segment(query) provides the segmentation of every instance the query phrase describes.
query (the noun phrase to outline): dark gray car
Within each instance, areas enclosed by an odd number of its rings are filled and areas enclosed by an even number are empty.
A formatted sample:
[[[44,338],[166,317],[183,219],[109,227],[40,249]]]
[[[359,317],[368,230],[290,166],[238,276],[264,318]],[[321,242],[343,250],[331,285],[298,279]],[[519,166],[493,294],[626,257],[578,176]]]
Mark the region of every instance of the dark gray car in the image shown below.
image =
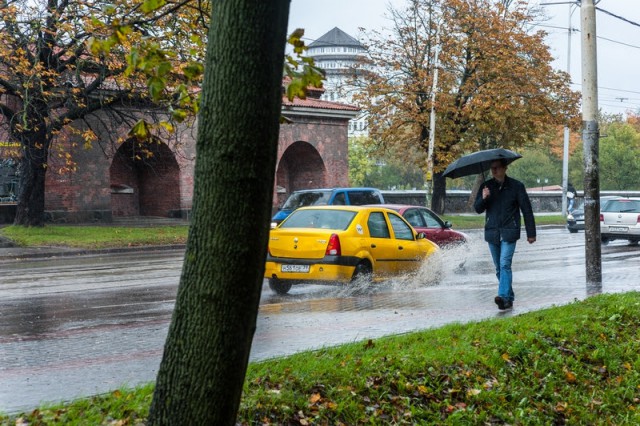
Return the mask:
[[[576,233],[580,230],[585,230],[584,213],[584,202],[582,198],[577,207],[572,212],[568,213],[567,218],[567,228],[570,233]],[[616,198],[615,196],[605,196],[600,198],[600,206],[602,210],[607,201],[611,199]]]

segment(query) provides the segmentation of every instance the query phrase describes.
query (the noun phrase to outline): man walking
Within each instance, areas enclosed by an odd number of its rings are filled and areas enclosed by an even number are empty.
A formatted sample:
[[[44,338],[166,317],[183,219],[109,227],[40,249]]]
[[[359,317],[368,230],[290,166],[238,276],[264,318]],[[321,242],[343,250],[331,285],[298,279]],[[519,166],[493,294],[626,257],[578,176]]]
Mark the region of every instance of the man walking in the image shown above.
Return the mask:
[[[536,242],[536,234],[535,221],[531,204],[523,183],[506,175],[507,167],[507,162],[503,160],[498,160],[491,163],[491,171],[493,178],[483,183],[478,192],[474,205],[475,210],[478,214],[485,212],[485,222],[484,235],[489,247],[496,270],[496,275],[499,281],[498,294],[495,298],[495,302],[500,310],[513,308],[514,294],[512,287],[512,272],[511,265],[517,241],[520,237],[521,227],[521,211],[524,218],[527,240],[530,244]]]

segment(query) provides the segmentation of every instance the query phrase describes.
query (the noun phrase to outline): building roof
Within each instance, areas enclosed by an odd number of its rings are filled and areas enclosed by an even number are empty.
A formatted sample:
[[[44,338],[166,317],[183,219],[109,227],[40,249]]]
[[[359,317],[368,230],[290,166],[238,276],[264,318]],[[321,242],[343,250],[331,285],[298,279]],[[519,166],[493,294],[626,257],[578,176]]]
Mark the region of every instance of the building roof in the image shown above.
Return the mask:
[[[358,40],[336,27],[335,27],[317,40],[308,45],[309,48],[315,47],[334,46],[354,46],[363,48],[362,44]]]
[[[312,98],[308,97],[305,99],[295,98],[291,101],[284,95],[282,104],[284,108],[285,107],[301,107],[323,109],[331,110],[354,111],[359,111],[360,109],[355,106],[337,102],[326,101]]]

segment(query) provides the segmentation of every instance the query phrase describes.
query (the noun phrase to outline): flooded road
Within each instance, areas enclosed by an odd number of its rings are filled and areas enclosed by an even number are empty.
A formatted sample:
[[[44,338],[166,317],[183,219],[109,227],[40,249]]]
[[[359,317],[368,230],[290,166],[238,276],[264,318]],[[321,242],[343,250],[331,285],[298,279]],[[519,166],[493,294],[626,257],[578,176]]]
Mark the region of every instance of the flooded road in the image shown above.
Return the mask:
[[[32,409],[40,403],[60,401],[109,391],[122,386],[132,386],[155,380],[173,306],[182,264],[183,251],[164,251],[0,262],[0,411],[12,413]],[[513,311],[499,312],[493,302],[498,284],[488,250],[479,233],[470,233],[474,239],[467,247],[443,252],[428,261],[416,277],[399,279],[371,288],[352,288],[311,285],[294,286],[289,295],[277,296],[264,286],[251,357],[253,361],[331,345],[434,327],[453,322],[466,322],[498,316],[509,316],[586,297],[584,254],[584,234],[569,234],[565,229],[542,229],[535,244],[518,243],[513,265],[516,300]],[[603,247],[603,292],[619,292],[638,289],[637,271],[640,248],[620,242]]]

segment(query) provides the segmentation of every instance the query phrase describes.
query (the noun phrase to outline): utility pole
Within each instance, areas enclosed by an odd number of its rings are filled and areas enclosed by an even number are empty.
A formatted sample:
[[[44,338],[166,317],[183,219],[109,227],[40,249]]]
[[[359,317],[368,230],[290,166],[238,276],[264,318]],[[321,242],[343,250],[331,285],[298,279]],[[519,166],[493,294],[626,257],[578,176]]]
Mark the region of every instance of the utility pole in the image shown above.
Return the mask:
[[[431,97],[430,124],[427,161],[426,192],[426,206],[430,208],[432,202],[433,180],[433,158],[435,139],[435,123],[436,119],[435,106],[438,79],[439,57],[439,35],[436,31],[436,39],[432,88]]]
[[[588,294],[602,292],[601,238],[599,218],[600,212],[599,159],[599,127],[597,119],[598,110],[596,21],[594,0],[581,0],[581,25],[582,77],[583,131],[582,136],[584,151],[584,206],[585,228],[585,253],[587,290]]]
[[[570,136],[570,130],[567,123],[564,127],[563,159],[562,178],[562,215],[566,217],[567,215],[567,199],[568,177],[569,148]],[[571,65],[571,37],[573,29],[572,26],[572,16],[575,4],[569,4],[568,27],[568,36],[567,67],[567,74],[570,75]]]

